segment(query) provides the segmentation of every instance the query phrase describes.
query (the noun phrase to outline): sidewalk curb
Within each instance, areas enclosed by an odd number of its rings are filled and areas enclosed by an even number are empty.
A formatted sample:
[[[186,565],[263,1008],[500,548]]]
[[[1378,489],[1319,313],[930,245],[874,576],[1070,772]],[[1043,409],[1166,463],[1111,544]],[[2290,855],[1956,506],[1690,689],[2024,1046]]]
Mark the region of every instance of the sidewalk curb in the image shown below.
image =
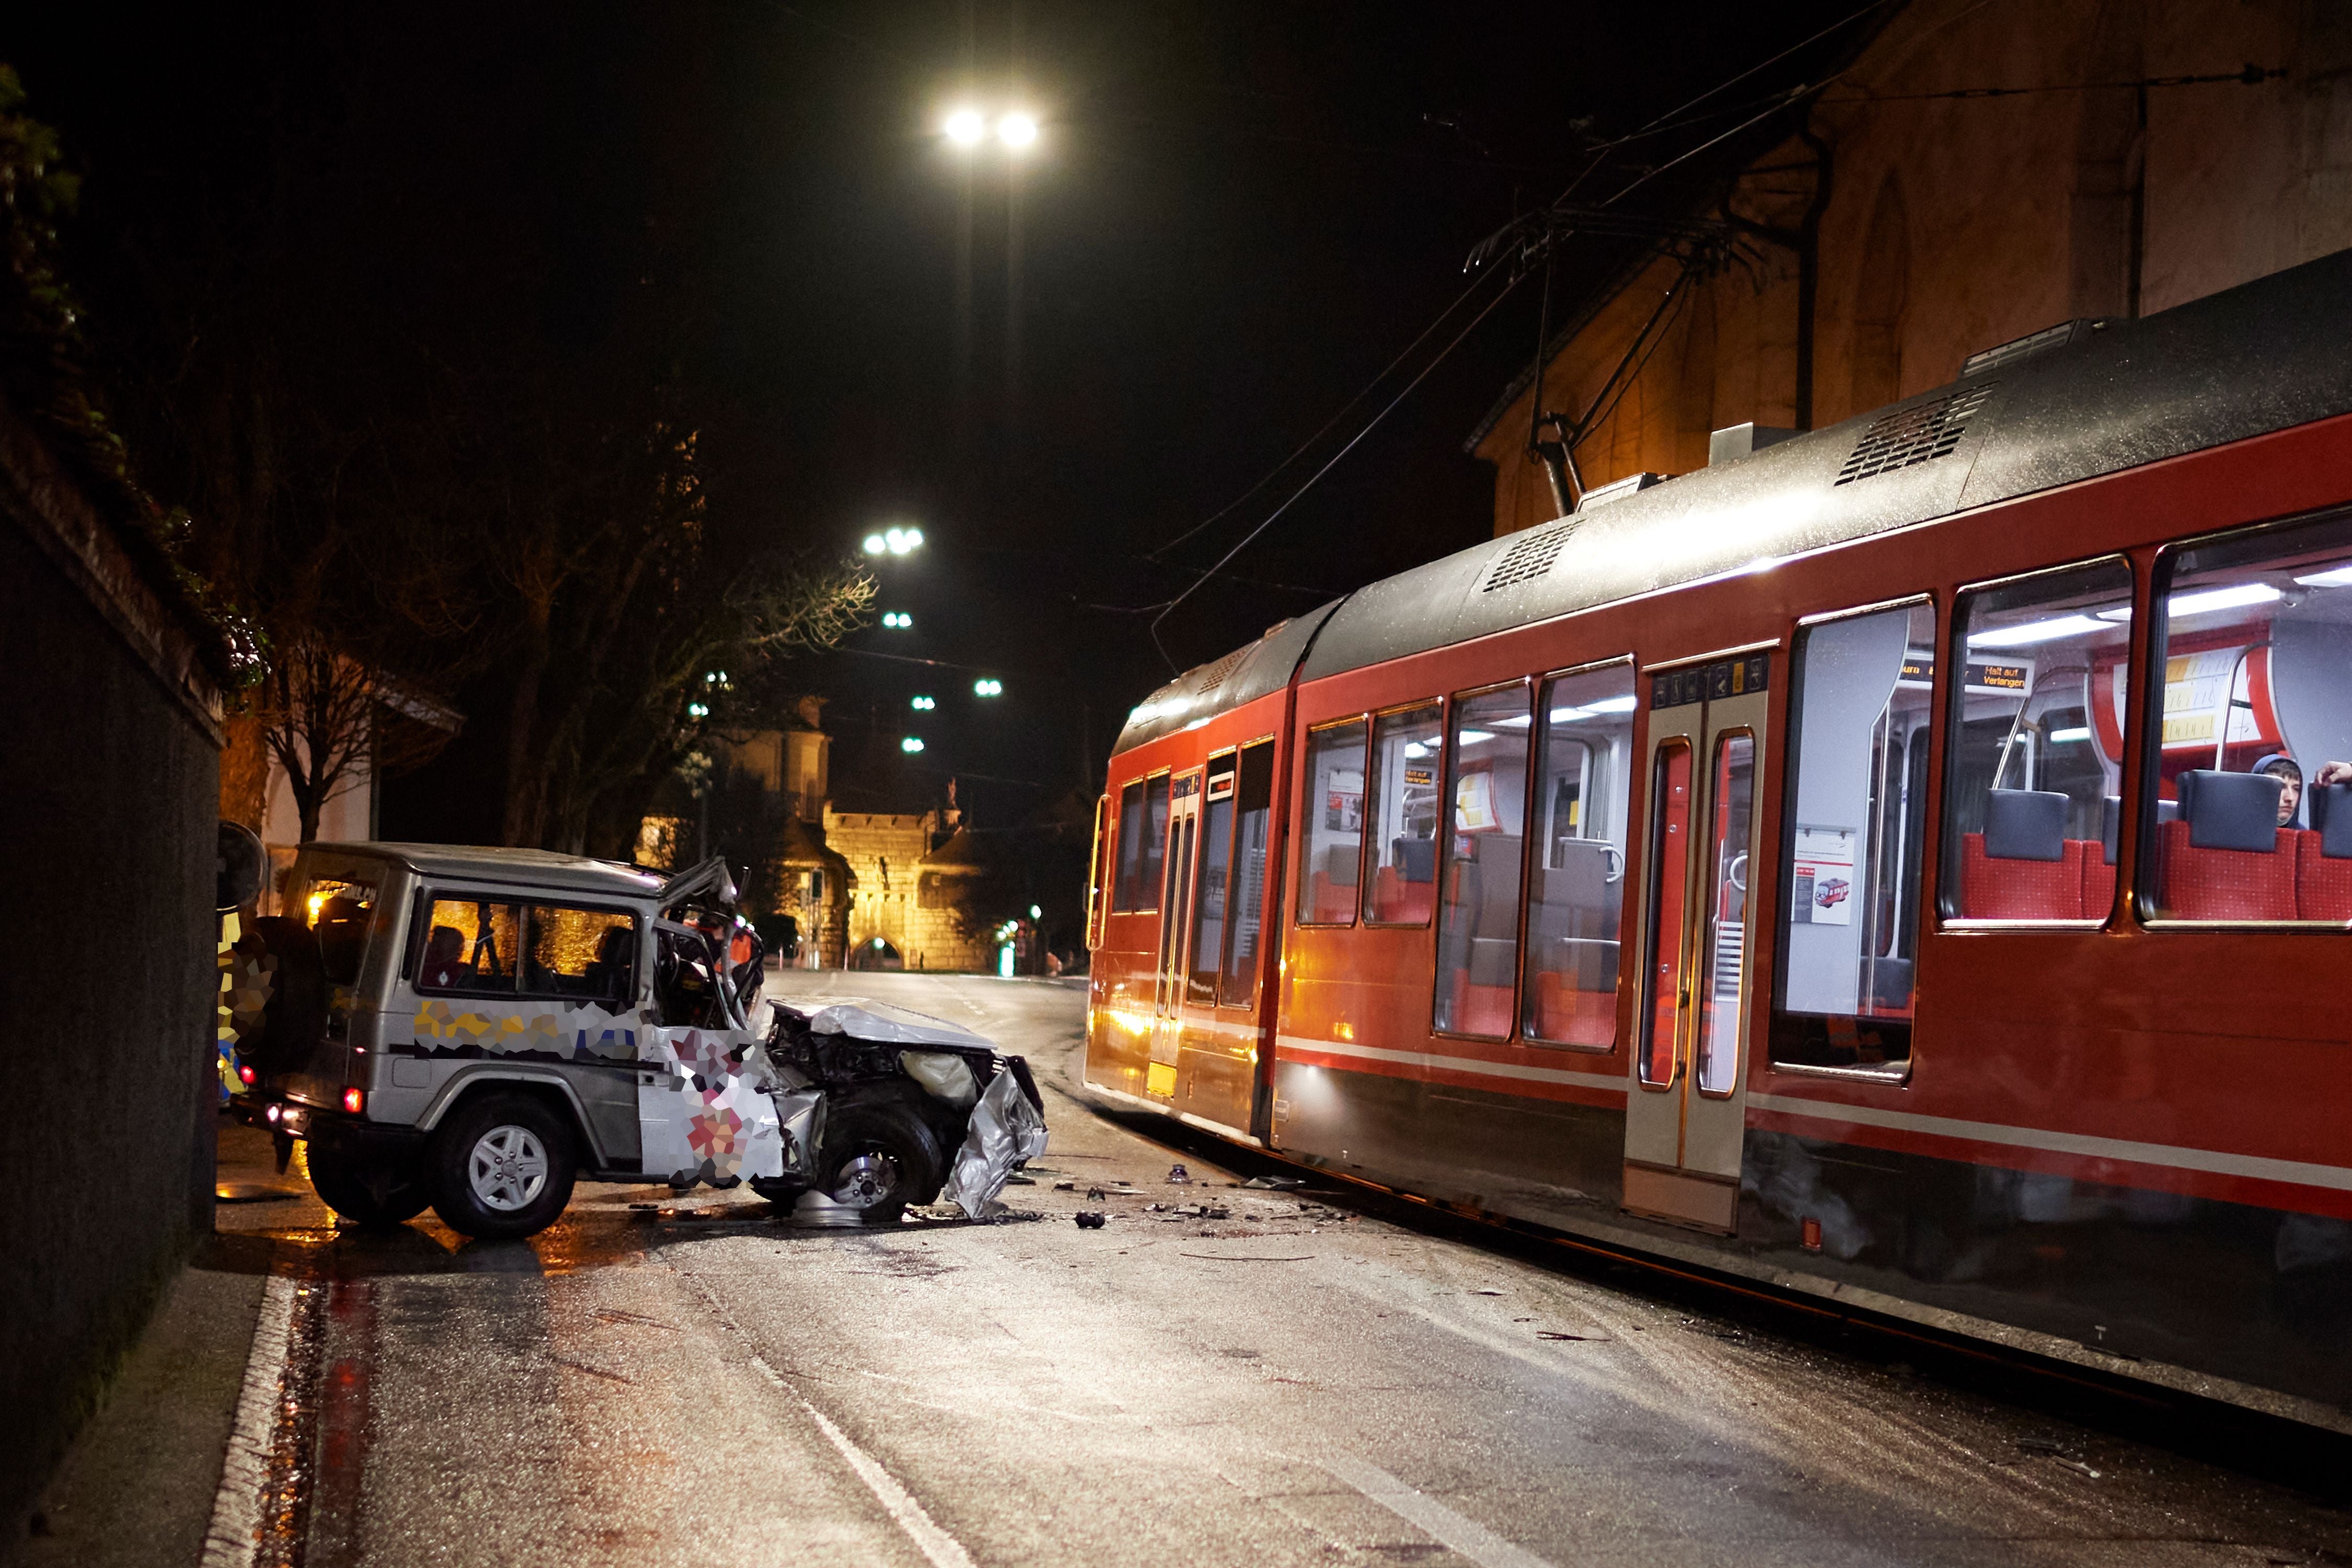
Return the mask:
[[[273,1274],[264,1280],[264,1292],[201,1561],[202,1568],[250,1568],[260,1546],[269,1478],[271,1442],[278,1420],[291,1346],[291,1327],[295,1291],[292,1280]]]

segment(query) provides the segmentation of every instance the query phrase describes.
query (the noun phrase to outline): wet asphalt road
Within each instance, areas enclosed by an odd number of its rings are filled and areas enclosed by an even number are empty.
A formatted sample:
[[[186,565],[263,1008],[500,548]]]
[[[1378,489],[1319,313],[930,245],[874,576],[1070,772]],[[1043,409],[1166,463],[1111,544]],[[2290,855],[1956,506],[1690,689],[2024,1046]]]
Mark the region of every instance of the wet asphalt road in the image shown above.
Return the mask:
[[[1035,980],[793,973],[787,993],[876,995],[971,1025],[1038,1064],[1053,1136],[1035,1185],[1007,1189],[1015,1221],[857,1232],[782,1228],[749,1195],[583,1186],[565,1223],[529,1243],[465,1244],[428,1216],[389,1237],[335,1231],[310,1204],[224,1208],[222,1223],[268,1234],[326,1284],[314,1335],[319,1386],[300,1560],[311,1564],[855,1564],[1278,1565],[1354,1562],[1486,1564],[2299,1563],[2352,1558],[2352,1517],[2294,1492],[1890,1366],[1675,1301],[1645,1277],[1488,1248],[1286,1194],[1224,1187],[1235,1175],[1100,1113],[1077,1082],[1082,991]],[[1152,1212],[1208,1200],[1229,1218]],[[1175,1158],[1210,1187],[1167,1185]],[[1071,1223],[1080,1207],[1111,1213],[1101,1231]],[[1087,1185],[1137,1189],[1088,1203]]]

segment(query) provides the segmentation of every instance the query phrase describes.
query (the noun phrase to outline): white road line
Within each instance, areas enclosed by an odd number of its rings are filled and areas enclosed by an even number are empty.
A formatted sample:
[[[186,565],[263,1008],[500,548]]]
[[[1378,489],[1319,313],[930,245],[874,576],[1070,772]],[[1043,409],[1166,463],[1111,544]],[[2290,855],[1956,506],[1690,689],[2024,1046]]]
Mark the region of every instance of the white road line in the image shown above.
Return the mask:
[[[1371,1500],[1402,1517],[1459,1554],[1486,1568],[1548,1568],[1551,1565],[1374,1466],[1343,1453],[1320,1459],[1320,1466]]]
[[[795,1398],[934,1568],[975,1568],[961,1543],[937,1525],[909,1492],[877,1460],[864,1451],[819,1410],[803,1397],[761,1358],[754,1354],[751,1363],[780,1389]]]
[[[265,1278],[261,1304],[201,1559],[201,1568],[251,1568],[261,1541],[264,1494],[268,1482],[270,1444],[276,1426],[290,1343],[290,1323],[295,1290],[291,1280],[274,1275]]]

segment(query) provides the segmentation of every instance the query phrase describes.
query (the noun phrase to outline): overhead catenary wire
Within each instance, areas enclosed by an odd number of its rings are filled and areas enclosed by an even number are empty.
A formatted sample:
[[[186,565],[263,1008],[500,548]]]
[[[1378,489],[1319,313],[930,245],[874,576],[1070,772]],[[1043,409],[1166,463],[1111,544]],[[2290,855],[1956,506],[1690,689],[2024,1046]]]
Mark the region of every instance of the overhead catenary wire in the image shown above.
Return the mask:
[[[1174,674],[1181,671],[1160,636],[1160,627],[1171,614],[1276,521],[1381,424],[1529,274],[1536,247],[1529,247],[1503,286],[1477,314],[1343,446],[1214,563],[1160,609],[1148,626],[1156,648]],[[1465,266],[1479,268],[1479,275],[1397,356],[1316,432],[1234,501],[1146,555],[1152,562],[1238,510],[1311,449],[1465,305],[1494,270],[1486,266],[1504,248],[1496,242],[1521,229],[1527,219],[1518,219],[1474,251]],[[1863,18],[1902,0],[1871,0],[1836,21],[1659,116],[1637,131],[1596,147],[1593,158],[1541,214],[1546,232],[1541,247],[1546,252],[1566,237],[1553,230],[1555,213],[1591,174],[1607,163],[1609,151],[1663,129],[1700,104]],[[1839,71],[1819,82],[1806,83],[1768,96],[1755,113],[1663,163],[1644,171],[1597,206],[1609,208],[1652,180],[1829,86],[1846,73]],[[1630,221],[1608,226],[1625,233],[1635,227]]]
[[[1152,640],[1174,674],[1181,672],[1160,638],[1159,628],[1163,621],[1301,499],[1320,479],[1347,456],[1444,360],[1458,344],[1515,291],[1527,274],[1512,274],[1492,300],[1331,458],[1215,563],[1173,598],[1150,625]]]

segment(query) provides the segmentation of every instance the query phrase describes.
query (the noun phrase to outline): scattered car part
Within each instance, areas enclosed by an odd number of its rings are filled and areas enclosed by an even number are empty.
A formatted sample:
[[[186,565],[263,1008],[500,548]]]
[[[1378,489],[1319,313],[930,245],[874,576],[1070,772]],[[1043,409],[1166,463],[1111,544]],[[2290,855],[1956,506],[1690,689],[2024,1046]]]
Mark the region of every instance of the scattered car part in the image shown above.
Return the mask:
[[[941,1194],[960,1205],[971,1219],[984,1218],[1015,1167],[1045,1152],[1048,1134],[1041,1114],[1013,1072],[1000,1072],[971,1110],[967,1131]]]

